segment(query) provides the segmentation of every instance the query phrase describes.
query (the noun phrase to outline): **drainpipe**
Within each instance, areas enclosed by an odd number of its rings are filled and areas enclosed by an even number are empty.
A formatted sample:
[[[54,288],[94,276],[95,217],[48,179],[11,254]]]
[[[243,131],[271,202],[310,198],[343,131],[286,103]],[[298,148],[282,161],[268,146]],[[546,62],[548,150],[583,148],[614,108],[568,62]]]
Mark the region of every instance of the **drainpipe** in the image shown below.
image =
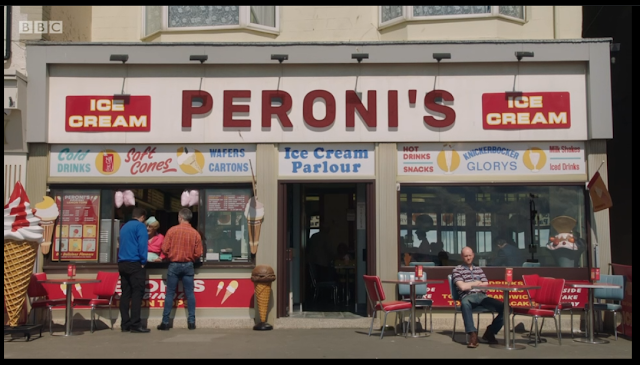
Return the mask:
[[[553,6],[553,33],[554,39],[558,39],[557,32],[558,32],[557,15],[557,6]]]

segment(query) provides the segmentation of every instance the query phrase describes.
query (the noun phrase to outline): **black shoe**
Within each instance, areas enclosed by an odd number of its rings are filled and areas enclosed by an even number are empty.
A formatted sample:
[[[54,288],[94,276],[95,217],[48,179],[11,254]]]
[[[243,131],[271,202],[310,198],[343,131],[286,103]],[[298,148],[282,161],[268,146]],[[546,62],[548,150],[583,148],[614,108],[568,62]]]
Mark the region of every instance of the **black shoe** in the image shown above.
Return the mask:
[[[158,328],[156,329],[163,331],[168,331],[170,329],[169,324],[162,323],[156,327]]]
[[[151,331],[147,328],[139,327],[132,327],[130,330],[130,332],[135,333],[147,333]]]
[[[195,330],[196,328],[196,326],[195,322],[193,323],[188,323],[188,329],[191,330]]]
[[[490,344],[499,344],[493,333],[490,329],[488,326],[483,336],[482,335],[482,339],[486,341]]]
[[[131,328],[129,327],[121,327],[121,331],[124,332],[130,332]]]

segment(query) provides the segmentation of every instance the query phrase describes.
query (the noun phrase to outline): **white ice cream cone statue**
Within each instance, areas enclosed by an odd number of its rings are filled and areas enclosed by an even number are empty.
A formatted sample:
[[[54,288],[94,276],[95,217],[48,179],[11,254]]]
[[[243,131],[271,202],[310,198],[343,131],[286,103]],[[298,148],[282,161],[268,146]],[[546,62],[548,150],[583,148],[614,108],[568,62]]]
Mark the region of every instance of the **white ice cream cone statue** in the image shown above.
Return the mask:
[[[258,308],[259,318],[259,323],[254,326],[254,330],[271,330],[273,327],[267,323],[267,315],[270,298],[272,281],[275,281],[276,277],[272,268],[267,265],[257,265],[252,272],[251,280],[254,282],[254,293]]]
[[[252,197],[247,203],[245,210],[245,216],[247,220],[249,239],[251,253],[255,255],[257,253],[261,230],[261,226],[264,220],[264,207],[262,203],[258,201],[256,197]]]
[[[238,287],[238,282],[235,280],[234,280],[230,282],[226,289],[226,291],[221,303],[224,303],[230,296],[234,294]]]
[[[225,282],[221,281],[218,283],[216,295],[217,296],[224,287],[224,283]]]
[[[18,326],[25,302],[27,290],[36,259],[38,245],[43,241],[43,229],[39,224],[41,219],[34,215],[28,198],[20,182],[16,182],[15,186],[8,203],[4,208],[4,299],[8,318],[7,324],[12,327]]]

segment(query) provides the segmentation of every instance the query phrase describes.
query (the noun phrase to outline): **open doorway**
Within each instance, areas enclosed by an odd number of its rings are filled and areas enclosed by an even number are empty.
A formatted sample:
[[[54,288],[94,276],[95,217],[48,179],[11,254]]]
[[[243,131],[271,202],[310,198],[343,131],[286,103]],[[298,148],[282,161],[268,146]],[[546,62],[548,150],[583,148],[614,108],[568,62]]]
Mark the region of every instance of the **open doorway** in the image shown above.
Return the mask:
[[[368,192],[367,187],[368,183],[334,182],[336,183],[292,183],[282,184],[281,191],[287,197],[281,200],[281,206],[283,221],[281,225],[281,256],[284,260],[278,260],[285,268],[281,272],[286,280],[279,297],[282,301],[278,311],[279,316],[288,316],[293,313],[308,312],[349,312],[366,316],[366,294],[360,279],[367,271],[367,247],[371,234],[367,234],[368,205],[367,200]]]

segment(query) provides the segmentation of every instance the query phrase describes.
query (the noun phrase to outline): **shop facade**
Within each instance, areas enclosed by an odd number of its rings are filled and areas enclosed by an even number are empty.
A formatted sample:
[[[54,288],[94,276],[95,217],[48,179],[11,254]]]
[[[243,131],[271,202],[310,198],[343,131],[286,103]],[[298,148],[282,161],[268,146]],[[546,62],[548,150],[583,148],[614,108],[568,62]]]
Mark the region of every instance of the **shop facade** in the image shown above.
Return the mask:
[[[587,281],[595,259],[602,268],[609,260],[608,214],[592,211],[585,184],[597,169],[606,179],[606,140],[612,138],[609,74],[609,39],[537,42],[417,43],[232,45],[224,44],[32,44],[28,45],[29,105],[27,139],[33,159],[46,162],[47,168],[32,172],[42,192],[55,198],[61,211],[51,252],[44,260],[43,270],[53,276],[64,275],[68,261],[76,263],[79,273],[91,278],[98,270],[116,270],[119,225],[128,220],[132,206],[114,204],[114,193],[131,189],[137,203],[161,222],[161,233],[176,223],[183,192],[198,191],[197,199],[188,204],[197,219],[193,224],[205,237],[205,251],[196,273],[197,318],[230,318],[253,326],[253,285],[249,276],[255,264],[268,264],[277,272],[268,320],[287,317],[293,311],[314,307],[308,264],[314,260],[307,246],[312,235],[329,227],[327,250],[333,256],[343,242],[355,268],[345,279],[351,294],[348,310],[366,315],[366,294],[360,278],[366,273],[394,279],[399,270],[411,270],[410,262],[434,262],[435,266],[425,268],[429,278],[444,279],[459,261],[460,248],[470,245],[492,281],[504,278],[504,265],[493,266],[497,237],[510,240],[524,261],[538,262],[536,272]],[[159,320],[164,296],[165,263],[149,263],[149,292],[144,304],[150,320]],[[257,250],[250,247],[245,202],[256,194],[266,209]],[[565,251],[555,248],[550,238],[558,233],[551,221],[560,216],[574,220],[571,230],[578,239]],[[433,287],[431,293],[437,307],[450,307],[447,285]],[[109,61],[112,55],[128,55],[124,61]],[[532,52],[533,58],[515,57],[521,51]],[[532,269],[517,267],[514,278]],[[436,53],[449,53],[450,58],[434,59]],[[75,295],[91,295],[87,287]],[[586,294],[572,299],[586,302]],[[277,54],[289,56],[279,63]],[[174,305],[184,307],[179,296]]]

